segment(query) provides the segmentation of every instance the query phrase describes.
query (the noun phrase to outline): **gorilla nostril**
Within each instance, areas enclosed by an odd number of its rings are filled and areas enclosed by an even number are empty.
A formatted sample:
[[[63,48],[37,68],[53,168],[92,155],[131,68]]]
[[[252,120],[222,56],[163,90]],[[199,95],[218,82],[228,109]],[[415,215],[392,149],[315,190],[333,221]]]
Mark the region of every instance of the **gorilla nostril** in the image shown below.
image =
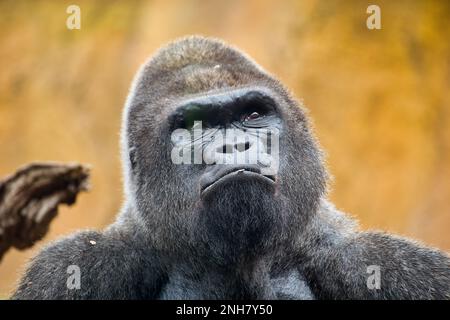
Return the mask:
[[[224,154],[229,153],[233,153],[233,146],[228,144],[225,144],[221,147],[219,147],[215,150],[219,153],[223,153]]]
[[[240,152],[243,152],[249,149],[251,145],[250,142],[246,141],[248,142],[243,143],[239,143],[235,144],[235,149]]]

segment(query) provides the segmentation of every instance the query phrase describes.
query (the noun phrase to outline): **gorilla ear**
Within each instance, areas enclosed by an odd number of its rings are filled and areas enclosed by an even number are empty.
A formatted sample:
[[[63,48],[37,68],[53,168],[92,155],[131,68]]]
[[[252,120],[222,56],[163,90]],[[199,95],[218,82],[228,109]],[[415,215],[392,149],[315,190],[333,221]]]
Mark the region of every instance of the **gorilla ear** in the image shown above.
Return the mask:
[[[130,147],[129,150],[129,159],[131,166],[132,171],[134,171],[136,166],[136,148],[134,147]]]

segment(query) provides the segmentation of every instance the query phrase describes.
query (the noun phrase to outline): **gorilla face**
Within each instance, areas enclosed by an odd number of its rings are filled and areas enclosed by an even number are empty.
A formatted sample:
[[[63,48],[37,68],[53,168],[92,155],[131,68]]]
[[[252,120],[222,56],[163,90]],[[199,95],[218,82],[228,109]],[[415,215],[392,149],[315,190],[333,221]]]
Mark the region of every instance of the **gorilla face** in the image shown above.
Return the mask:
[[[278,135],[283,122],[274,100],[265,92],[252,89],[230,91],[225,94],[216,94],[210,93],[205,97],[191,100],[177,108],[168,119],[172,132],[179,131],[185,139],[180,140],[172,133],[172,140],[182,147],[172,149],[172,161],[176,160],[173,155],[183,150],[188,156],[182,156],[190,166],[198,165],[197,171],[190,167],[185,171],[180,168],[175,168],[177,176],[186,174],[185,179],[194,183],[196,193],[192,195],[192,201],[198,205],[190,211],[196,221],[192,227],[193,235],[196,239],[193,243],[200,245],[221,264],[228,265],[238,262],[243,257],[260,256],[273,247],[286,227],[286,218],[283,214],[281,198],[277,194]],[[190,123],[201,123],[203,128],[198,133],[189,131],[195,126]],[[201,156],[197,160],[195,154]]]
[[[304,112],[279,83],[241,53],[217,41],[201,38],[188,38],[165,47],[143,67],[136,78],[128,100],[124,118],[123,153],[126,165],[129,206],[135,208],[140,219],[145,222],[153,245],[162,250],[180,255],[203,255],[216,263],[226,265],[270,253],[277,249],[287,252],[294,243],[297,235],[315,209],[325,188],[325,175],[320,153],[310,132]]]

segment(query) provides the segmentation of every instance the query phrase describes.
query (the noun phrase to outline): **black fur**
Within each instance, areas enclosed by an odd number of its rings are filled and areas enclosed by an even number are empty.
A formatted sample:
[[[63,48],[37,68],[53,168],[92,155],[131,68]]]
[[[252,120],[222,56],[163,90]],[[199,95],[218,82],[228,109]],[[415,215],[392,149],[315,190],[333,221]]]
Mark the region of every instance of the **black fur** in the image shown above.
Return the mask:
[[[450,260],[446,254],[389,234],[359,232],[354,222],[326,201],[326,174],[320,149],[309,127],[305,111],[279,82],[239,51],[216,40],[190,36],[167,45],[145,64],[135,78],[125,109],[122,136],[122,150],[124,167],[126,202],[115,223],[103,232],[82,232],[52,244],[35,257],[12,298],[21,299],[168,299],[189,298],[236,299],[423,299],[450,298]],[[253,90],[267,95],[276,106],[276,116],[280,129],[280,166],[275,186],[256,179],[233,180],[207,196],[200,197],[199,182],[211,167],[207,165],[174,165],[170,157],[172,144],[170,138],[176,117],[187,101],[214,101],[229,97],[226,103],[248,90]],[[367,288],[367,268],[371,265],[379,265],[381,270],[381,289]],[[78,265],[81,270],[81,289],[67,289],[68,265]]]

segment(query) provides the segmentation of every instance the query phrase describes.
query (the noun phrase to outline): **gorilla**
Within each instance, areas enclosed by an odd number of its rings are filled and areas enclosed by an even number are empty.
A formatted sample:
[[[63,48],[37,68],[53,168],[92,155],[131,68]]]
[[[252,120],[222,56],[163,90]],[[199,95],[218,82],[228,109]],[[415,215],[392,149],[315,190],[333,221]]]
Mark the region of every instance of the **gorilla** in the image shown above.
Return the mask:
[[[389,233],[360,231],[355,221],[335,208],[327,199],[327,176],[322,153],[311,129],[305,109],[280,82],[243,53],[219,40],[192,36],[171,43],[162,48],[142,66],[134,80],[124,109],[121,141],[124,172],[125,201],[116,221],[103,231],[81,231],[48,245],[32,260],[12,297],[16,299],[450,299],[450,258],[446,253]],[[79,285],[71,285],[74,267],[79,271]],[[230,139],[225,133],[233,129],[237,133]],[[249,161],[228,161],[245,158]],[[176,162],[181,154],[184,161]]]

